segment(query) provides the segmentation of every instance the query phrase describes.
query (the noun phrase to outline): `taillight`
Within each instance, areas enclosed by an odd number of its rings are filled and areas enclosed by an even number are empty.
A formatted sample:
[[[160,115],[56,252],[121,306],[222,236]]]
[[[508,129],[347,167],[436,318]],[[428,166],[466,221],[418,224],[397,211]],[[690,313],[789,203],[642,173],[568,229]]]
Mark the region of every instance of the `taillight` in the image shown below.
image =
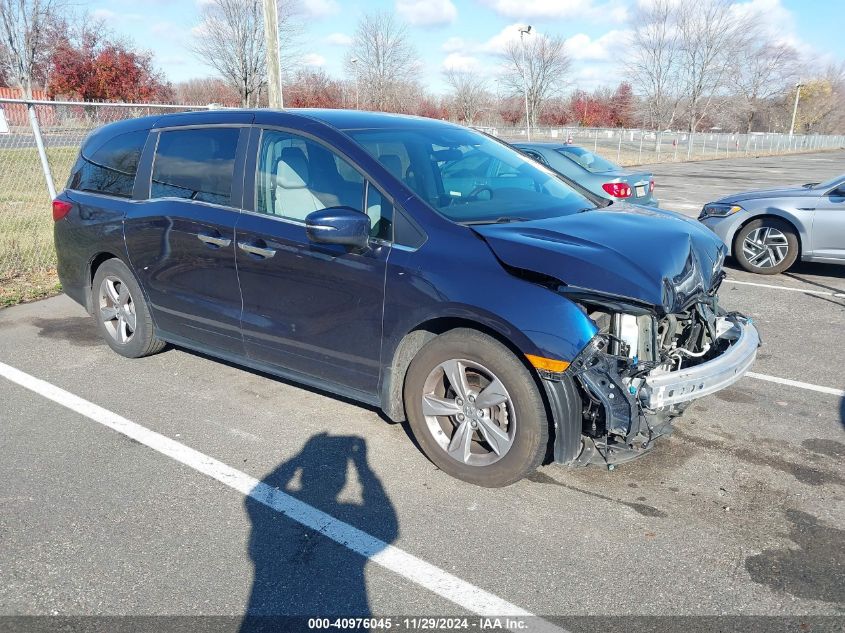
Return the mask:
[[[62,200],[55,199],[52,203],[52,213],[54,221],[58,221],[62,219],[70,212],[72,208],[72,204]]]
[[[628,184],[620,182],[603,183],[602,187],[607,193],[616,198],[626,198],[631,196],[632,192],[630,187]]]
[[[655,187],[655,182],[653,178],[649,180],[649,192],[653,192]]]

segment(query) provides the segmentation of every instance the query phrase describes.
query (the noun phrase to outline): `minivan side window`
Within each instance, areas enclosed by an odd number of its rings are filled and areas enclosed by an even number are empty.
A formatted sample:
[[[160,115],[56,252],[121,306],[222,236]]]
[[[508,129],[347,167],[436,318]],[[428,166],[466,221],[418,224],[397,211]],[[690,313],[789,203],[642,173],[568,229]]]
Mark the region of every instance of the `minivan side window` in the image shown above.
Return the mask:
[[[153,166],[150,198],[174,197],[206,202],[227,206],[231,204],[231,190],[240,128],[211,127],[164,131],[160,133]]]
[[[91,151],[85,146],[71,172],[66,188],[81,191],[88,191],[102,194],[130,198],[133,194],[134,182],[139,160],[148,135],[148,130],[138,130],[117,135]]]
[[[330,207],[346,206],[363,212],[364,198],[364,180],[362,175],[344,159],[317,142],[285,132],[264,129],[261,139],[256,184],[256,211],[264,214],[302,221],[312,212]]]

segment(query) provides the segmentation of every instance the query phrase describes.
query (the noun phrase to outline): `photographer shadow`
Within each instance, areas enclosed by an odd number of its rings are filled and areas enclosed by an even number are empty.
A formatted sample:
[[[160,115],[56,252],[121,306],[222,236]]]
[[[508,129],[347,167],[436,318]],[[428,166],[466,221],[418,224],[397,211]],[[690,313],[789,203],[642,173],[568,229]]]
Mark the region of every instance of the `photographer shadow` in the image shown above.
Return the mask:
[[[240,629],[241,633],[288,629],[310,617],[367,617],[371,615],[365,580],[366,558],[320,533],[303,525],[251,496],[244,503],[252,525],[248,551],[254,567],[253,585]],[[279,466],[261,481],[270,489],[283,492],[367,533],[388,544],[397,538],[398,523],[395,511],[379,479],[368,465],[365,440],[356,436],[332,436],[322,433],[310,438],[299,454]],[[252,492],[255,497],[262,498],[258,487]]]

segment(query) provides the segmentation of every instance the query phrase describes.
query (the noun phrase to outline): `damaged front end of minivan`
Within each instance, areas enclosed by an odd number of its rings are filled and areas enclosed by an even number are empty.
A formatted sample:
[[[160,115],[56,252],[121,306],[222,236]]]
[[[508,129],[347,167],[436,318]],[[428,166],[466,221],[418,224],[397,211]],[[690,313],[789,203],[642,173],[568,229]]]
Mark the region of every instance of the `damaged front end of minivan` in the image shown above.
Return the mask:
[[[726,313],[719,308],[715,291],[681,312],[659,315],[655,312],[633,308],[620,312],[605,303],[581,303],[600,330],[570,365],[567,371],[577,384],[582,397],[582,447],[574,463],[612,465],[627,461],[650,449],[655,439],[670,432],[672,420],[683,412],[691,401],[728,387],[741,378],[754,362],[760,341],[757,331],[750,319],[738,313]]]
[[[617,465],[649,451],[656,438],[671,432],[671,422],[694,400],[730,386],[746,373],[755,360],[760,338],[751,320],[739,313],[725,311],[718,303],[718,291],[724,276],[725,245],[686,219],[668,212],[618,205],[611,209],[594,211],[570,218],[537,222],[514,229],[484,226],[479,230],[503,266],[515,275],[540,283],[578,305],[596,329],[595,335],[560,374],[540,371],[555,423],[554,460],[559,463]]]

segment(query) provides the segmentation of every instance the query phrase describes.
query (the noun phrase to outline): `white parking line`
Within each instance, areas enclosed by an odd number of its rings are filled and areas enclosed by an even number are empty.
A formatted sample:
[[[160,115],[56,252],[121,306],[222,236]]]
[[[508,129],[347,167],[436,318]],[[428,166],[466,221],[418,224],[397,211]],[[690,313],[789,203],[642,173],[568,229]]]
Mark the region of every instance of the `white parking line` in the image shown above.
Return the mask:
[[[783,286],[735,280],[730,278],[726,278],[725,283],[731,283],[765,288],[790,291],[799,292],[818,295],[838,297],[845,297],[845,291],[841,292],[833,292]]]
[[[512,616],[533,619],[525,625],[532,631],[554,631],[559,633],[563,630],[504,600],[324,512],[215,459],[40,379],[0,362],[0,375],[15,383],[132,439],[166,456],[210,477],[309,528],[320,533],[377,564],[434,593],[480,616]]]
[[[754,372],[746,372],[746,376],[760,380],[791,386],[836,396],[845,397],[845,390],[817,385],[763,374],[759,374]]]

